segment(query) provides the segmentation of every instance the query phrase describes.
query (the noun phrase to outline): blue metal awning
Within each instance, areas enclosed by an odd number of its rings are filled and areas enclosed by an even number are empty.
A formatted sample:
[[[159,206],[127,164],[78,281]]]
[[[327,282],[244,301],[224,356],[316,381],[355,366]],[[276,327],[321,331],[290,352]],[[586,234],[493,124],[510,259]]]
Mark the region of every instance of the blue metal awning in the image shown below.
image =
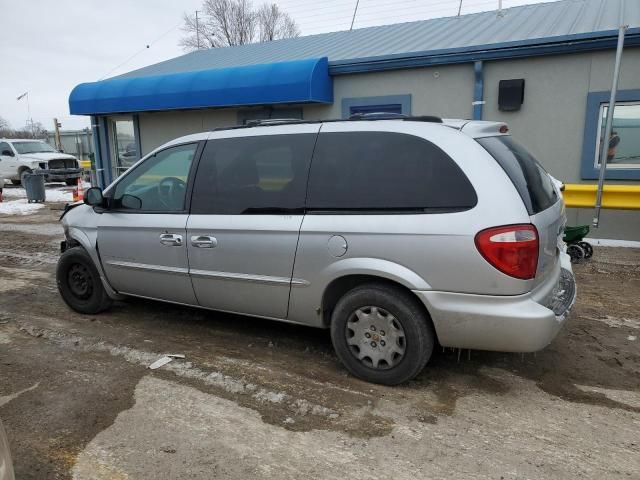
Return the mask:
[[[319,58],[264,64],[132,78],[117,78],[96,82],[80,84],[74,88],[69,97],[70,114],[82,115],[187,109],[292,103],[333,103],[333,84],[328,72],[328,59]]]

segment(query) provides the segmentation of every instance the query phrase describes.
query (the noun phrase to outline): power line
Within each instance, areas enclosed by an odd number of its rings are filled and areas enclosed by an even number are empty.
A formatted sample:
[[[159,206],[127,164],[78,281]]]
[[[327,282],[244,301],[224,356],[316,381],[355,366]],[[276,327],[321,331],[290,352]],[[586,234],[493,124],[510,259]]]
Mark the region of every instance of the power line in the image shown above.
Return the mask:
[[[109,71],[97,80],[102,80],[110,75],[110,74],[126,64],[141,53],[148,49],[171,32],[183,24],[182,20],[181,22],[170,28],[144,47],[136,52],[121,63],[116,66]]]
[[[416,18],[422,15],[429,15],[429,18],[443,18],[436,15],[444,12],[449,12],[451,16],[455,16],[455,11],[450,8],[428,9],[419,9],[408,7],[406,8],[395,8],[386,11],[372,12],[363,12],[358,15],[358,19],[360,24],[364,22],[371,24],[380,21],[384,23],[386,20],[393,19],[402,18],[408,21],[415,21],[424,20],[421,18],[407,19],[406,14],[396,15],[389,16],[385,13],[400,12],[411,10]],[[340,16],[320,17],[320,15],[311,15],[302,17],[293,17],[297,22],[302,23],[307,27],[317,25],[321,25],[329,28],[333,28],[329,23],[333,24],[347,22],[344,16]],[[484,3],[477,3],[473,5],[478,7],[493,4],[494,0],[484,0]],[[305,19],[314,19],[314,21],[306,22]]]

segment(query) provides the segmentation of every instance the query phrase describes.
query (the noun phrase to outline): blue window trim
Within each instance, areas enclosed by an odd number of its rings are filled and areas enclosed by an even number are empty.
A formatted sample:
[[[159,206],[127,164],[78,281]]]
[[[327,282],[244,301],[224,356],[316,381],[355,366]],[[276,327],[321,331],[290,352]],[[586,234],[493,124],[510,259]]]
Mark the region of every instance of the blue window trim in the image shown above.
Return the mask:
[[[399,104],[401,107],[401,113],[405,115],[411,115],[411,94],[404,94],[400,95],[377,96],[365,97],[358,97],[342,98],[342,119],[348,119],[350,115],[350,109],[353,107],[365,107],[379,105]]]
[[[609,102],[610,96],[610,91],[600,91],[598,92],[590,92],[587,97],[586,119],[584,132],[581,165],[581,178],[585,180],[591,180],[598,179],[599,175],[599,168],[595,168],[596,148],[596,141],[598,134],[598,124],[601,104]],[[606,179],[613,180],[640,180],[640,168],[635,169],[607,168]],[[616,102],[627,102],[640,101],[640,90],[618,90],[616,98]]]
[[[138,113],[133,115],[134,137],[134,141],[136,146],[137,152],[137,160],[143,157],[142,149],[140,131],[139,117]]]

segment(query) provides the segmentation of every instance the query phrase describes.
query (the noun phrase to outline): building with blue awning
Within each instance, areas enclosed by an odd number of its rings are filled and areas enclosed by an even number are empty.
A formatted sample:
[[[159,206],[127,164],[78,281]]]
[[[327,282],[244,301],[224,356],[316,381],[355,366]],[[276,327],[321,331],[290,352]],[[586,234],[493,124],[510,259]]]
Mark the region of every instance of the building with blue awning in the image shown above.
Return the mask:
[[[226,48],[200,50],[106,80],[78,85],[69,95],[70,114],[91,115],[99,184],[107,185],[140,158],[166,142],[182,135],[242,124],[259,119],[280,118],[312,120],[348,118],[355,113],[379,112],[507,121],[514,133],[554,176],[568,183],[594,182],[600,172],[596,152],[600,141],[602,117],[607,106],[618,27],[622,19],[628,25],[616,112],[621,112],[614,125],[625,125],[619,151],[607,171],[608,181],[640,181],[640,127],[628,127],[640,124],[640,10],[634,2],[619,0],[563,0],[490,12],[344,31]],[[616,238],[637,237],[629,212],[611,212],[607,217],[618,216]],[[590,223],[590,211],[569,211],[569,224]]]

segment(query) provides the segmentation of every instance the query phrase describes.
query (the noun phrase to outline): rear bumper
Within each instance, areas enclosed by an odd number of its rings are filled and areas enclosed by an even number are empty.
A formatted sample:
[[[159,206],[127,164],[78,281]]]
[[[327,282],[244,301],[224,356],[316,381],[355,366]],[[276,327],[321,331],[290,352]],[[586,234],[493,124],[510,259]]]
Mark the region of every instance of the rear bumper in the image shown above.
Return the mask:
[[[415,291],[430,312],[441,345],[449,347],[510,352],[533,352],[543,349],[554,339],[566,321],[576,299],[575,279],[569,261],[564,261],[558,267],[551,280],[529,294],[514,296],[495,296],[426,291]]]

